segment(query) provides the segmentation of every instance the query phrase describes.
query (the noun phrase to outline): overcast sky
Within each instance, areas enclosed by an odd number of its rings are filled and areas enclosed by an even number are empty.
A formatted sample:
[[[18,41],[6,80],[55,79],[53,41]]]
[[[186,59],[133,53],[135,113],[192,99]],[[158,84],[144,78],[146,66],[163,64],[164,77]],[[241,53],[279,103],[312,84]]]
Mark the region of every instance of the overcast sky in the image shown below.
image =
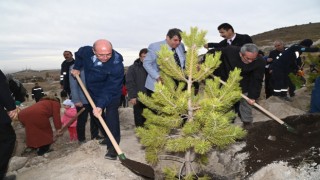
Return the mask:
[[[211,0],[127,0],[0,0],[0,69],[5,72],[18,71],[28,68],[36,70],[53,69],[59,69],[63,58],[62,54],[64,50],[77,51],[79,47],[86,45],[92,45],[95,40],[103,38],[111,41],[115,50],[123,54],[125,66],[131,65],[138,56],[139,50],[146,47],[153,42],[164,40],[168,29],[176,27],[189,32],[190,26],[196,26],[201,29],[209,31],[206,37],[209,42],[222,41],[216,27],[222,23],[227,22],[231,24],[237,33],[253,35],[283,27],[304,24],[311,22],[320,22],[320,0],[265,0],[260,2],[256,0],[225,0],[221,1]]]

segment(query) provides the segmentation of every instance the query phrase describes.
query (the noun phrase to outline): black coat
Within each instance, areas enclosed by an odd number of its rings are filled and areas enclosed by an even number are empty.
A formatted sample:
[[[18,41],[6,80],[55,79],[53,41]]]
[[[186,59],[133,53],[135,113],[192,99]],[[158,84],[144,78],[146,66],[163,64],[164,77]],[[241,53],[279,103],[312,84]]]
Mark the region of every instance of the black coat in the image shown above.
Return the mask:
[[[9,89],[9,85],[7,82],[6,77],[0,69],[0,71],[0,109],[0,124],[10,124],[11,122],[11,120],[7,113],[7,111],[11,111],[15,109],[16,109],[15,101],[14,100],[11,95],[11,93]]]
[[[138,92],[146,92],[145,84],[147,76],[147,73],[143,66],[143,63],[139,60],[141,59],[137,59],[128,69],[126,76],[126,85],[128,92],[129,99],[136,98],[138,97]]]
[[[36,99],[35,100],[37,103],[40,99],[40,98],[44,96],[44,94],[43,90],[40,86],[36,86],[32,88],[32,99]]]
[[[299,68],[299,60],[302,61],[300,60],[302,59],[298,59],[303,52],[318,52],[319,50],[319,48],[315,47],[317,48],[306,47],[296,44],[288,48],[284,51],[282,53],[277,60],[273,62],[271,69],[274,71],[281,71],[286,74],[288,74],[291,72],[296,72]]]
[[[253,42],[250,36],[246,34],[240,34],[236,33],[236,37],[235,38],[232,42],[231,45],[233,46],[237,46],[241,47],[245,44],[249,43],[253,43]],[[208,43],[208,47],[211,48],[216,48],[218,49],[224,47],[229,46],[228,42],[227,41],[229,40],[225,39],[220,42],[218,43]]]
[[[74,64],[75,60],[70,61],[64,60],[61,65],[60,82],[60,83],[63,87],[63,91],[64,90],[69,94],[71,93],[69,80],[70,66]]]
[[[248,93],[248,97],[251,99],[255,99],[259,98],[263,80],[265,67],[265,62],[262,58],[258,56],[256,60],[255,60],[251,63],[247,64],[243,63],[239,54],[240,50],[240,47],[234,46],[228,46],[220,50],[222,50],[221,58],[220,58],[222,62],[218,69],[214,72],[215,75],[220,77],[224,81],[228,80],[229,72],[233,70],[237,67],[237,68],[241,69],[241,74],[240,74],[243,78],[240,82],[240,87],[242,88],[242,92],[244,93]]]

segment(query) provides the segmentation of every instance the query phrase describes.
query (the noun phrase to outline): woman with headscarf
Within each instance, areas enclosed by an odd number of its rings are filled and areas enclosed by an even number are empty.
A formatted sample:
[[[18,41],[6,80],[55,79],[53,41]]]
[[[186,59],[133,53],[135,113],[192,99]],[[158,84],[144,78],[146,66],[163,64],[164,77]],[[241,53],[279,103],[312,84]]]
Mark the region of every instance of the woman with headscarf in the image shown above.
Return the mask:
[[[61,125],[60,110],[60,102],[58,98],[54,97],[45,96],[36,103],[31,106],[20,111],[19,116],[19,121],[25,126],[26,138],[26,143],[27,147],[33,148],[37,148],[37,154],[42,155],[49,151],[50,145],[54,142],[53,137],[53,133],[51,125],[49,119],[53,116],[53,123],[55,127],[56,131],[58,131],[58,135],[60,134],[58,130],[61,129],[62,123]]]

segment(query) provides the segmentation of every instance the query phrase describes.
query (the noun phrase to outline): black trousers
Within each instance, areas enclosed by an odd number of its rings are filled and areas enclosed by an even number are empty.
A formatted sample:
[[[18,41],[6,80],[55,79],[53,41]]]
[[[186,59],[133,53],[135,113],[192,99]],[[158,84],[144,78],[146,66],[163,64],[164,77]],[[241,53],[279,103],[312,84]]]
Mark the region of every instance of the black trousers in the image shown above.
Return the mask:
[[[266,99],[273,95],[273,88],[272,84],[273,85],[271,76],[273,75],[270,72],[269,74],[270,69],[269,68],[265,68],[265,77],[264,81],[265,85],[265,89]]]
[[[275,96],[279,96],[286,97],[287,95],[288,90],[287,90],[289,86],[290,80],[288,76],[288,73],[286,73],[278,69],[274,70],[273,69],[272,76],[273,88],[274,90],[273,95]]]
[[[128,107],[128,105],[126,97],[127,96],[121,95],[119,107],[125,107],[123,108]]]
[[[289,77],[288,82],[289,90],[288,90],[290,97],[296,96],[295,95],[295,93],[296,87],[293,83]]]
[[[147,107],[144,104],[137,100],[137,103],[133,106],[134,116],[135,126],[138,127],[144,126],[144,122],[146,121],[145,117],[142,116],[143,109]]]
[[[1,180],[4,178],[8,168],[8,164],[13,152],[15,146],[16,136],[15,132],[11,124],[0,124],[0,180]]]
[[[153,91],[152,91],[148,89],[147,88],[146,95],[150,97],[151,97],[153,93]]]
[[[110,104],[105,108],[105,112],[101,114],[103,114],[103,118],[107,126],[112,134],[118,145],[119,145],[121,137],[120,130],[120,124],[118,108],[119,107],[120,97],[119,98],[115,98],[111,100]],[[113,147],[111,141],[104,131],[104,134],[108,137],[106,138],[107,144],[107,148],[109,148]]]
[[[93,114],[91,106],[89,104],[85,104],[82,106],[86,109],[78,116],[77,123],[77,129],[78,139],[79,141],[83,141],[86,139],[85,136],[85,128],[89,113],[90,115],[90,125],[91,139],[92,139],[96,138],[99,134],[99,129],[106,138],[106,135],[104,131],[102,126],[99,121]],[[77,111],[79,112],[82,108],[83,107],[77,107]]]

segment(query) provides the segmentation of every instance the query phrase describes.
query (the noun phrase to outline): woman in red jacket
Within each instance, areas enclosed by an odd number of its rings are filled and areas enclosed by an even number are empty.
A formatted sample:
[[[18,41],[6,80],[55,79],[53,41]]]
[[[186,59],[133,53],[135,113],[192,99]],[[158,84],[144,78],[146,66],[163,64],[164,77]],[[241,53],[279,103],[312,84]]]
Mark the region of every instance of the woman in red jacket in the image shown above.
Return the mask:
[[[42,155],[49,151],[50,146],[53,142],[53,133],[49,118],[53,116],[53,123],[57,132],[62,126],[60,118],[60,102],[58,98],[45,96],[45,97],[41,98],[40,101],[31,106],[20,111],[19,116],[19,121],[25,126],[26,138],[26,143],[27,147],[33,148],[37,148],[37,154]]]

